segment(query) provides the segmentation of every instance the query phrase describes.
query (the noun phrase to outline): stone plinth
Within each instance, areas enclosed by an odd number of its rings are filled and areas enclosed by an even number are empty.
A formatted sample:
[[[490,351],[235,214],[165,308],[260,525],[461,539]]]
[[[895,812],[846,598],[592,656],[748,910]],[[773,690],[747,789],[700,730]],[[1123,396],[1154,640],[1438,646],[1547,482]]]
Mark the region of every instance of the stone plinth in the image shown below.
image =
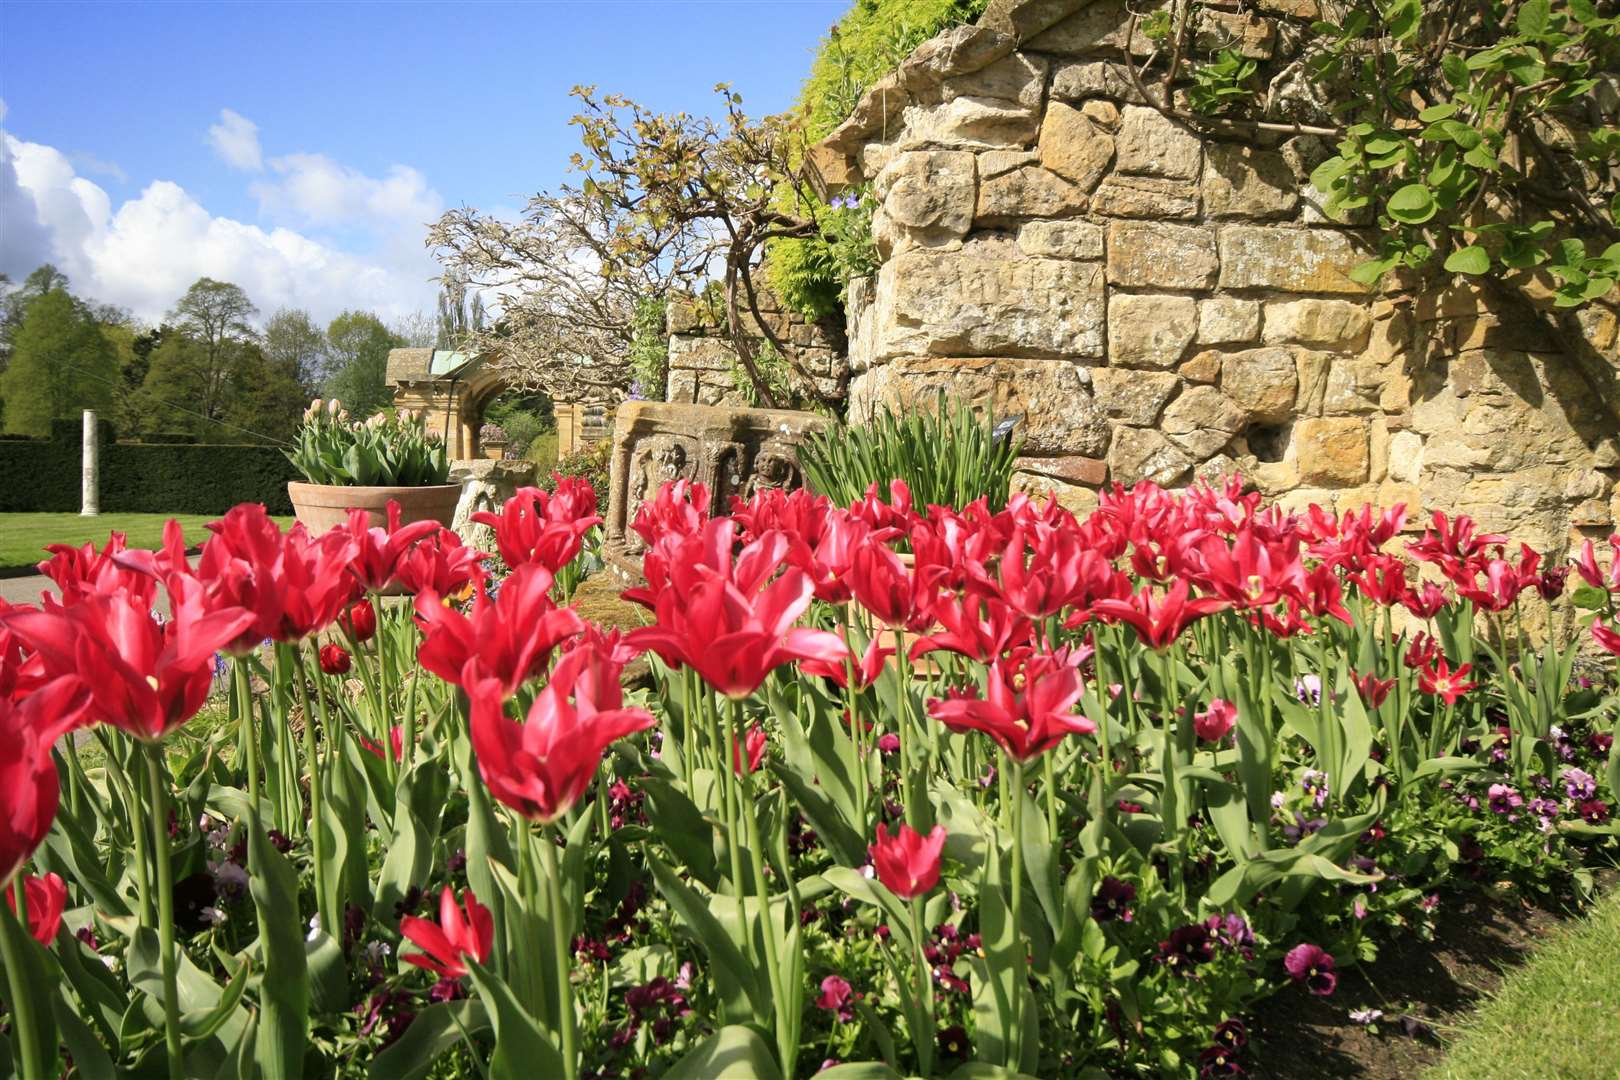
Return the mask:
[[[817,414],[784,410],[733,408],[632,400],[618,407],[611,456],[611,492],[604,548],[607,559],[621,572],[638,576],[643,543],[631,527],[642,501],[653,498],[664,483],[682,478],[707,485],[712,495],[712,508],[720,514],[728,511],[732,496],[749,497],[758,487],[798,487],[803,482],[795,451],[810,433],[825,430],[831,422]]]
[[[483,552],[492,553],[496,551],[493,531],[489,526],[473,522],[470,515],[479,511],[500,511],[503,503],[521,487],[535,485],[538,468],[533,461],[475,459],[452,461],[449,478],[452,483],[460,483],[463,489],[455,511],[452,527],[465,543]]]

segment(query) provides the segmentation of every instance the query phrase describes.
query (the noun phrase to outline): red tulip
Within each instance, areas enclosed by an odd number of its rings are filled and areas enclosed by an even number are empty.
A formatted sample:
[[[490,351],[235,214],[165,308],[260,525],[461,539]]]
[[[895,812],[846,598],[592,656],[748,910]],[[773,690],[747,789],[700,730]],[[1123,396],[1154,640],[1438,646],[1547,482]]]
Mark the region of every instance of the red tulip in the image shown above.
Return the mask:
[[[1198,548],[1198,558],[1205,568],[1199,583],[1239,608],[1269,608],[1285,597],[1301,598],[1305,590],[1305,576],[1295,540],[1268,542],[1253,528],[1246,527],[1237,533],[1230,547],[1220,537],[1208,536]]]
[[[884,825],[878,825],[876,843],[869,846],[869,852],[878,880],[898,898],[907,899],[924,895],[938,885],[941,869],[941,854],[946,838],[943,826],[935,826],[925,838],[906,824],[902,824],[892,837]]]
[[[1573,561],[1574,567],[1585,582],[1594,588],[1620,594],[1620,533],[1615,533],[1608,538],[1612,556],[1609,568],[1606,573],[1599,566],[1593,541],[1589,539],[1585,541],[1578,555]]]
[[[1404,601],[1410,593],[1406,577],[1408,565],[1396,556],[1372,556],[1363,561],[1363,571],[1352,576],[1351,580],[1366,597],[1383,606],[1388,607]]]
[[[23,878],[30,935],[41,944],[48,947],[54,940],[60,927],[67,897],[66,885],[62,878],[54,872],[41,877],[28,875]],[[15,916],[17,907],[14,889],[7,887],[5,891],[6,900]]]
[[[49,750],[58,732],[74,725],[66,714],[85,706],[79,682],[70,676],[52,680],[19,702],[0,696],[0,888],[9,888],[14,876],[48,834],[57,811],[59,796],[59,778]]]
[[[89,697],[88,718],[105,721],[139,739],[154,742],[195,715],[208,698],[213,676],[214,653],[253,622],[252,614],[237,607],[206,612],[201,595],[171,596],[175,607],[169,620],[160,623],[137,597],[121,591],[54,612],[17,611],[7,616],[8,625],[44,655],[46,667],[57,675],[77,675]]]
[[[368,641],[375,635],[377,628],[377,618],[375,608],[369,598],[363,598],[352,603],[346,613],[347,626],[356,641],[362,643]]]
[[[1620,631],[1594,622],[1592,629],[1592,635],[1597,644],[1614,655],[1620,656]]]
[[[1107,599],[1098,601],[1092,605],[1093,614],[1127,623],[1135,628],[1141,640],[1155,650],[1162,650],[1170,646],[1191,623],[1208,614],[1223,610],[1229,606],[1226,600],[1214,597],[1189,598],[1190,588],[1185,580],[1178,580],[1161,599],[1145,588],[1126,600]]]
[[[1083,691],[1077,667],[1080,655],[1035,653],[1026,648],[995,661],[989,668],[985,698],[963,694],[929,701],[928,713],[955,731],[980,731],[1017,759],[1025,762],[1051,749],[1069,734],[1089,734],[1096,730],[1094,722],[1071,711]]]
[[[105,546],[99,552],[91,542],[77,548],[59,544],[47,545],[45,549],[52,553],[52,558],[38,563],[37,570],[57,584],[62,606],[71,606],[83,600],[123,586],[140,595],[150,607],[155,595],[156,576],[144,573],[139,564],[140,560],[157,560],[157,554],[152,552],[131,552],[126,550],[126,534],[112,531]],[[179,524],[171,519],[165,532],[172,526],[178,538]],[[184,566],[183,544],[180,564]]]
[[[350,655],[342,646],[332,643],[321,647],[318,653],[319,665],[323,673],[329,675],[341,675],[347,673],[351,668],[351,660]]]
[[[871,542],[871,528],[844,510],[830,510],[814,546],[795,547],[788,557],[812,579],[816,598],[826,603],[846,604],[853,596],[849,578],[856,552]]]
[[[654,726],[657,720],[643,708],[623,708],[619,666],[584,644],[566,652],[558,662],[546,687],[536,696],[523,723],[515,723],[506,717],[503,705],[505,693],[499,678],[479,678],[471,682],[471,737],[483,779],[497,799],[529,818],[548,824],[566,813],[588,790],[607,747],[619,738]],[[476,661],[469,665],[469,675],[476,674]]]
[[[401,953],[400,960],[434,972],[442,978],[460,978],[468,974],[466,959],[482,964],[487,960],[493,945],[494,927],[491,913],[478,902],[472,889],[463,890],[461,906],[457,904],[453,891],[446,885],[441,891],[438,923],[414,916],[404,916],[400,922],[400,931],[403,937],[425,951],[420,953]]]
[[[1433,582],[1424,582],[1420,589],[1408,589],[1400,601],[1414,616],[1426,620],[1431,619],[1448,604],[1448,598],[1443,588]]]
[[[1379,680],[1373,672],[1362,676],[1351,671],[1350,678],[1362,700],[1375,709],[1381,706],[1394,686],[1396,679]]]
[[[351,510],[346,524],[332,531],[343,531],[354,544],[354,554],[348,569],[365,592],[380,592],[393,584],[401,560],[417,542],[441,531],[443,526],[429,519],[401,526],[401,511],[397,501],[390,499],[387,508],[387,528],[370,527],[368,514],[362,510]]]
[[[1487,548],[1505,544],[1508,538],[1498,534],[1476,534],[1476,523],[1466,515],[1459,515],[1450,520],[1443,512],[1434,511],[1431,528],[1417,541],[1408,543],[1407,550],[1418,560],[1437,564],[1446,576],[1454,579],[1463,575]]]
[[[887,626],[920,632],[934,623],[934,609],[944,569],[933,565],[919,565],[908,569],[895,553],[880,543],[870,541],[856,550],[849,575],[854,597],[868,611]]]
[[[1219,698],[1212,700],[1207,710],[1194,714],[1194,730],[1198,738],[1211,743],[1222,741],[1234,726],[1237,714],[1235,704]]]
[[[336,621],[353,598],[356,580],[348,574],[348,567],[357,550],[352,538],[337,528],[318,538],[312,538],[301,524],[295,524],[284,538],[283,551],[272,580],[282,591],[283,608],[279,626],[270,636],[278,641],[295,642],[319,633]]]
[[[471,585],[484,579],[487,573],[482,562],[488,557],[484,552],[466,545],[453,530],[442,528],[418,542],[402,555],[397,565],[395,583],[409,593],[432,592],[440,596],[458,596]]]
[[[1531,583],[1523,580],[1513,564],[1504,559],[1492,559],[1485,562],[1479,571],[1485,574],[1486,580],[1482,588],[1476,581],[1476,572],[1472,564],[1455,578],[1458,595],[1472,601],[1482,611],[1499,612],[1512,607],[1521,591]]]
[[[761,726],[753,725],[746,733],[743,739],[733,745],[733,768],[736,775],[752,774],[757,771],[763,761],[767,745],[767,734]]]
[[[1405,664],[1410,668],[1416,669],[1430,665],[1436,657],[1440,655],[1438,642],[1426,632],[1420,631],[1412,640],[1403,658]]]
[[[1082,590],[1084,578],[1082,558],[1084,551],[1077,533],[1071,530],[1045,528],[1028,535],[1023,527],[1014,530],[1001,555],[999,566],[1000,594],[1010,606],[1031,619],[1043,619],[1057,613],[1070,604]],[[1026,536],[1033,553],[1029,563],[1025,564]]]
[[[1032,621],[995,596],[981,596],[971,593],[962,597],[944,597],[933,607],[936,620],[943,629],[918,639],[910,651],[913,659],[937,650],[951,651],[986,664],[1011,648],[1029,643],[1033,635]]]
[[[471,520],[491,526],[495,533],[497,551],[510,568],[536,563],[554,574],[573,561],[581,549],[584,536],[602,520],[596,512],[597,502],[593,487],[584,478],[557,478],[556,493],[548,493],[534,487],[522,488],[504,502],[501,512],[478,511]]]
[[[1352,625],[1352,618],[1342,602],[1343,591],[1341,581],[1332,568],[1325,564],[1317,567],[1305,576],[1302,606],[1314,616],[1336,618],[1346,625]]]
[[[480,581],[471,614],[463,614],[430,591],[418,593],[414,603],[425,636],[418,650],[418,663],[447,682],[471,689],[465,678],[470,661],[476,661],[477,678],[495,677],[501,684],[503,697],[511,694],[524,682],[543,673],[555,647],[582,631],[585,625],[573,608],[558,608],[550,596],[553,575],[541,565],[521,565],[502,582],[496,599],[491,601]]]
[[[1449,667],[1445,656],[1435,657],[1433,667],[1421,669],[1418,673],[1420,687],[1425,693],[1440,696],[1447,705],[1452,705],[1466,692],[1478,686],[1477,682],[1468,682],[1467,677],[1471,671],[1471,665],[1464,663],[1453,671]]]
[[[744,548],[733,563],[730,553],[734,524],[727,519],[714,519],[682,549],[691,557],[674,567],[673,586],[657,597],[656,624],[631,631],[625,641],[657,652],[668,664],[691,668],[720,693],[738,700],[754,693],[773,669],[796,660],[813,659],[840,663],[849,653],[837,634],[793,626],[810,603],[813,587],[804,572],[790,567],[769,584],[765,584],[782,564],[789,542],[783,533],[771,533]]]
[[[643,501],[637,509],[631,527],[649,547],[655,547],[664,537],[697,535],[710,519],[710,492],[704,484],[681,479],[664,483],[652,501]]]
[[[865,689],[873,685],[881,674],[887,659],[895,654],[895,648],[881,644],[883,635],[875,635],[868,642],[860,658],[847,669],[845,661],[833,661],[814,659],[805,659],[800,662],[799,669],[803,674],[828,678],[843,690],[849,687],[849,674],[852,669],[856,688]]]
[[[390,745],[390,754],[395,762],[403,761],[403,728],[399,725],[393,725],[390,729],[389,741]],[[379,758],[384,758],[384,751],[378,743],[362,735],[360,739],[361,748]]]

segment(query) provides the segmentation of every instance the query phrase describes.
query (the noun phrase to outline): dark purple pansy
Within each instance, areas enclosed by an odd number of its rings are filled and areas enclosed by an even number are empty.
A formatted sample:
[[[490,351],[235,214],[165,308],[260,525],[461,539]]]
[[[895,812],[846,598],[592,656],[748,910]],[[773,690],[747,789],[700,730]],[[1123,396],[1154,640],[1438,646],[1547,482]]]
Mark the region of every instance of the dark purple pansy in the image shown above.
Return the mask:
[[[1314,944],[1303,943],[1296,946],[1286,954],[1284,961],[1287,972],[1294,981],[1305,984],[1310,993],[1319,996],[1327,996],[1332,994],[1336,986],[1333,956]]]
[[[1202,924],[1193,924],[1178,928],[1171,933],[1170,937],[1159,944],[1159,959],[1174,970],[1185,972],[1195,966],[1214,958],[1214,942],[1207,927]]]
[[[1137,891],[1134,885],[1111,876],[1106,876],[1099,886],[1093,900],[1091,907],[1092,917],[1099,922],[1105,922],[1117,919],[1126,922],[1132,921],[1133,913],[1129,905],[1134,901]]]
[[[1235,1052],[1226,1047],[1217,1045],[1205,1049],[1198,1058],[1200,1080],[1212,1080],[1225,1077],[1242,1077],[1246,1072],[1236,1059]]]

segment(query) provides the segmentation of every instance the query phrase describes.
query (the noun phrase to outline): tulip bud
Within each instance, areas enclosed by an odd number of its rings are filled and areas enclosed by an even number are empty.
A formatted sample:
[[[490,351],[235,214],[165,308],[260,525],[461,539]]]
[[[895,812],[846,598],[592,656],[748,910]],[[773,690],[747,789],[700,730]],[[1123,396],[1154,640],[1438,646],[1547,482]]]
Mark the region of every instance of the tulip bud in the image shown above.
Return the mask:
[[[335,644],[329,644],[319,649],[319,661],[321,669],[326,675],[341,675],[350,671],[351,663],[350,655],[344,648]]]
[[[347,613],[348,626],[357,642],[364,642],[369,640],[376,634],[377,622],[375,609],[368,599],[361,599],[352,604]]]

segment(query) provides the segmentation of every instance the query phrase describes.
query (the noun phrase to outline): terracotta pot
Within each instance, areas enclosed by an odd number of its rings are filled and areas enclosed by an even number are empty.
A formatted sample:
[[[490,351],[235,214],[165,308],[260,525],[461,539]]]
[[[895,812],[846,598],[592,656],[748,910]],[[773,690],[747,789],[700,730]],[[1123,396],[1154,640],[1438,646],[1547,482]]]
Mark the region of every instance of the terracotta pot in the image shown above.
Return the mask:
[[[451,525],[462,488],[461,484],[451,484],[410,487],[323,485],[289,481],[288,492],[298,521],[315,535],[346,522],[350,508],[365,510],[372,526],[385,527],[387,523],[387,505],[390,500],[399,502],[402,524],[431,519],[447,527]]]

